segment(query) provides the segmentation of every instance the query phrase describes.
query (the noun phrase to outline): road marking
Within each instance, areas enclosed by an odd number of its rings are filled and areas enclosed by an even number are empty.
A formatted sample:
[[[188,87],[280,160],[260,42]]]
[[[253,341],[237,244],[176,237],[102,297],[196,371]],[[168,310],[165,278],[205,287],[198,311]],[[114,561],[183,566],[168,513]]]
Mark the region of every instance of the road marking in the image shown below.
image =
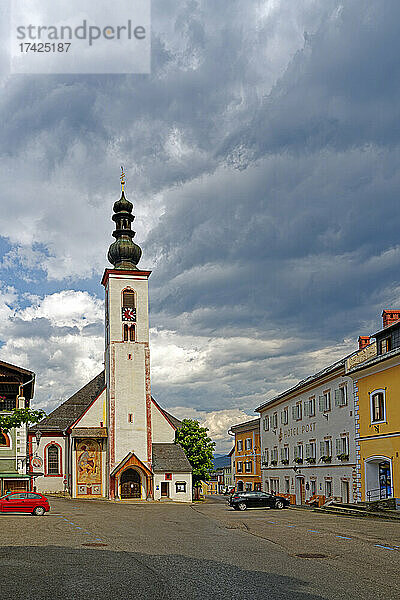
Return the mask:
[[[317,533],[322,533],[320,531],[314,530],[307,530],[308,532]]]
[[[375,544],[375,548],[376,547],[389,550],[395,550],[395,548],[387,546],[386,546],[379,544]]]
[[[350,540],[353,538],[344,536],[338,535],[337,535],[334,537],[342,539]]]

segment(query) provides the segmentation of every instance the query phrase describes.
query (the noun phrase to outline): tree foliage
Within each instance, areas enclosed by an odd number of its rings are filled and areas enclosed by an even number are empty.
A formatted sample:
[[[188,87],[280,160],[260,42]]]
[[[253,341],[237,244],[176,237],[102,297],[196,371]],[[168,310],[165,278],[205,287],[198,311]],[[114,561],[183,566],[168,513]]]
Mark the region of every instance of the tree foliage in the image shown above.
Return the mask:
[[[15,409],[12,413],[8,414],[0,414],[0,431],[7,432],[14,428],[22,427],[20,425],[26,424],[31,425],[37,423],[43,419],[46,415],[45,411],[39,410],[34,410],[27,408],[22,409]]]
[[[180,428],[176,431],[175,442],[180,444],[184,450],[193,470],[193,483],[196,487],[202,480],[207,480],[214,469],[213,462],[213,452],[215,444],[207,434],[208,428],[201,427],[198,421],[190,419],[184,419]]]

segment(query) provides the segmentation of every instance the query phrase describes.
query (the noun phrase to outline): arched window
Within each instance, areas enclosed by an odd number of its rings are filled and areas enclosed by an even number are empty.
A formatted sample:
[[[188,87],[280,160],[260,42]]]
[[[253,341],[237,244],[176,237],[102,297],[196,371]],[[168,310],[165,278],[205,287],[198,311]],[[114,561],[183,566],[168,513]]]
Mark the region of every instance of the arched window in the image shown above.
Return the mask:
[[[122,307],[125,308],[135,308],[135,294],[133,290],[128,289],[123,291],[122,296]]]
[[[1,431],[0,432],[0,447],[3,446],[9,447],[10,446],[9,439],[7,435]]]
[[[60,475],[60,464],[59,447],[54,444],[50,444],[47,448],[47,475]]]
[[[128,341],[133,342],[135,341],[135,326],[132,324],[125,324],[123,327],[123,337],[124,341]]]

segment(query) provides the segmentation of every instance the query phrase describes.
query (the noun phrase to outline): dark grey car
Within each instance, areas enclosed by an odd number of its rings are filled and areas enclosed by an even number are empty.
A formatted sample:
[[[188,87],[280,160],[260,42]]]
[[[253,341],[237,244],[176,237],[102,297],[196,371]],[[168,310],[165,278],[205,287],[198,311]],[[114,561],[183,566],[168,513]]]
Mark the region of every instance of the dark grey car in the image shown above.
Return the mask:
[[[247,492],[236,492],[229,498],[228,504],[236,510],[245,510],[248,508],[273,508],[280,509],[287,508],[290,504],[289,500],[283,497],[259,491],[251,491]]]

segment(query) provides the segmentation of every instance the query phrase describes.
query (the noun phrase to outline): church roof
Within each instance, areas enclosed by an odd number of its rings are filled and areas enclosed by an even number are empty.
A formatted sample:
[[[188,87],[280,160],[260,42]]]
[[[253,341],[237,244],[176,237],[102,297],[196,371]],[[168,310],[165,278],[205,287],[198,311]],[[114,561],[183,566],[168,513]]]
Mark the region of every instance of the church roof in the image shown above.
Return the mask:
[[[62,404],[53,411],[44,419],[39,423],[31,427],[29,431],[33,432],[37,430],[46,431],[46,430],[63,431],[74,424],[84,413],[89,407],[94,400],[98,397],[105,387],[105,377],[104,370]]]
[[[153,472],[176,472],[183,473],[192,472],[192,468],[187,458],[183,449],[179,444],[169,443],[152,443],[152,452]]]
[[[28,431],[33,432],[38,430],[45,431],[64,431],[73,425],[86,411],[92,403],[100,394],[105,389],[105,372],[103,371],[53,411],[44,419],[39,423],[31,427]],[[153,399],[154,402],[168,421],[177,429],[181,426],[181,421],[160,407],[158,403]]]

